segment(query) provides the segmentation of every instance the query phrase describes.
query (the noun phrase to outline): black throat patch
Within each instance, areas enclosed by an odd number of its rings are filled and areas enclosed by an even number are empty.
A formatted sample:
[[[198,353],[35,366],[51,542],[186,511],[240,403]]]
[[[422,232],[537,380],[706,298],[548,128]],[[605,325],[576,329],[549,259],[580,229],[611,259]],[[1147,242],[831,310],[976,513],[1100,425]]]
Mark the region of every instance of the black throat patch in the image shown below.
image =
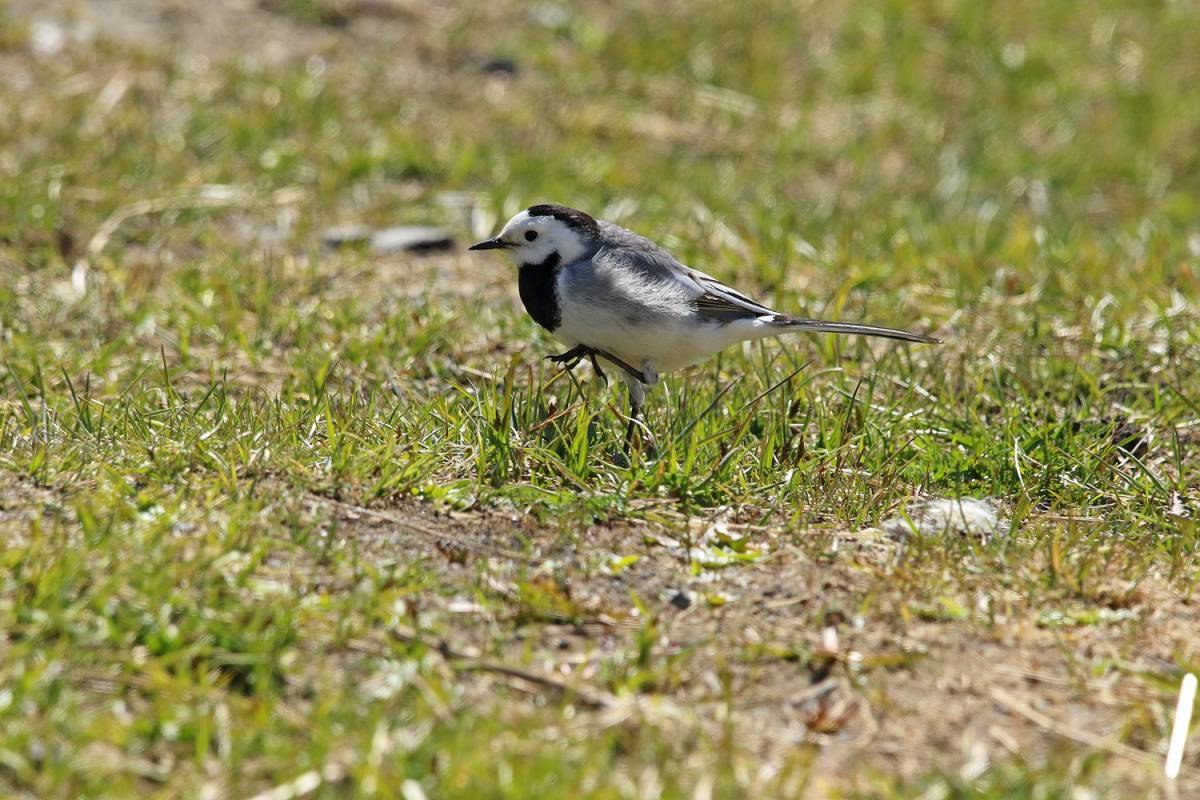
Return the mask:
[[[519,269],[519,293],[524,306],[534,321],[552,333],[561,324],[561,312],[556,289],[556,282],[560,267],[560,256],[556,251],[540,263],[532,263],[522,264]]]

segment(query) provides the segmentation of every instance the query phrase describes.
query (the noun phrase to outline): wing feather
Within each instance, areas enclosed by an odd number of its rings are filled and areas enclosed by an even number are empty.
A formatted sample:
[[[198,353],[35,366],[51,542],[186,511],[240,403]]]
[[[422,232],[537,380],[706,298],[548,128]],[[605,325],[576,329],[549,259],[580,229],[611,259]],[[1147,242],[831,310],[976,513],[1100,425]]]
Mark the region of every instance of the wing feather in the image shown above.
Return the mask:
[[[692,269],[684,268],[703,290],[703,294],[695,298],[695,304],[702,317],[708,315],[722,322],[726,322],[744,318],[757,318],[777,315],[775,311],[757,302],[706,274]]]
[[[786,329],[874,336],[929,343],[939,341],[928,336],[890,328],[852,323],[835,322],[787,316],[753,300],[711,276],[686,266],[650,240],[602,220],[600,227],[606,243],[589,259],[594,279],[590,288],[594,291],[602,285],[612,286],[613,301],[678,313],[681,305],[695,315],[699,321],[727,324],[743,320],[758,320]]]
[[[650,240],[609,223],[601,222],[601,229],[609,243],[593,256],[598,268],[608,267],[622,270],[637,277],[641,282],[657,285],[676,297],[682,296],[702,321],[726,323],[741,319],[750,319],[776,314],[773,310],[749,298],[709,275],[686,266]]]

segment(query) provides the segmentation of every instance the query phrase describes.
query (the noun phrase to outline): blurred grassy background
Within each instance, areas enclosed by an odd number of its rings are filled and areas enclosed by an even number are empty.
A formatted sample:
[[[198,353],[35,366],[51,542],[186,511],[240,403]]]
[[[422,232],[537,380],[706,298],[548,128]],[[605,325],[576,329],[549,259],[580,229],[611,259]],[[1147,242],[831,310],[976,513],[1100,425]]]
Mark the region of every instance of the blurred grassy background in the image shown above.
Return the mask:
[[[467,594],[503,618],[514,609],[490,590],[488,570],[451,579],[422,556],[329,546],[313,497],[402,508],[414,497],[475,514],[506,508],[542,518],[524,543],[577,541],[596,525],[651,525],[671,532],[722,507],[805,548],[809,529],[856,531],[886,519],[915,497],[992,496],[1015,518],[1012,541],[930,547],[922,567],[887,566],[856,600],[901,592],[867,623],[903,627],[913,609],[997,587],[1019,587],[1027,620],[1066,598],[1096,609],[1115,579],[1190,597],[1196,573],[1200,419],[1200,268],[1200,6],[1193,2],[597,3],[581,9],[553,3],[422,4],[303,0],[226,5],[9,2],[0,23],[0,467],[5,475],[2,673],[0,783],[28,796],[265,788],[296,770],[337,765],[319,792],[400,796],[406,777],[442,797],[654,795],[636,782],[652,772],[666,796],[792,791],[815,773],[813,750],[757,763],[730,738],[683,745],[666,723],[546,744],[536,732],[562,722],[560,707],[450,714],[458,684],[417,642],[367,654],[353,645],[397,620],[396,608]],[[827,337],[736,349],[656,389],[649,406],[660,455],[623,465],[614,391],[559,378],[539,360],[555,347],[521,312],[507,264],[462,253],[388,256],[322,246],[322,231],[337,224],[441,223],[467,243],[527,204],[552,200],[579,207],[662,241],[684,260],[786,311],[933,331],[947,342],[938,348],[903,348]],[[825,788],[870,796],[1007,796],[1060,790],[1097,766],[1091,753],[1003,765],[970,782],[938,769],[924,776],[882,765],[877,783],[840,772]],[[1142,670],[1168,683],[1198,652],[1183,642]],[[1153,749],[1164,723],[1141,706],[1121,736]],[[382,664],[402,675],[393,694],[363,696],[357,683]],[[286,590],[262,589],[262,569],[290,562]],[[418,628],[441,632],[450,618],[412,613]],[[654,695],[637,681],[611,678],[609,690]],[[955,613],[950,617],[994,634],[996,621]]]

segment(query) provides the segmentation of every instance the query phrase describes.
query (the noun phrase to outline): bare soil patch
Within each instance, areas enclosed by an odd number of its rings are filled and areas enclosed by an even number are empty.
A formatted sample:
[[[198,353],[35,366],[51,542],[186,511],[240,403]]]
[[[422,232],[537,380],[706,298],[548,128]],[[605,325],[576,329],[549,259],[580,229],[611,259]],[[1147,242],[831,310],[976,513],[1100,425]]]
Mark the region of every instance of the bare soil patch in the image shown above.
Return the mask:
[[[989,626],[976,618],[916,619],[896,573],[905,569],[898,544],[878,531],[820,533],[822,555],[795,533],[720,525],[768,553],[760,562],[695,573],[679,549],[647,543],[675,535],[641,524],[595,525],[577,537],[511,513],[447,514],[414,505],[379,511],[314,498],[314,512],[343,519],[346,543],[370,559],[420,558],[459,591],[439,601],[456,622],[445,628],[446,649],[529,674],[525,679],[499,669],[465,673],[484,697],[539,703],[568,691],[583,698],[578,725],[634,724],[637,698],[616,697],[604,685],[601,665],[615,653],[634,653],[652,618],[654,654],[672,662],[668,679],[645,688],[656,705],[656,718],[674,715],[682,729],[716,736],[731,724],[739,743],[761,755],[764,771],[812,747],[813,797],[833,786],[855,785],[872,772],[916,778],[934,768],[968,777],[1014,757],[1030,764],[1072,750],[1093,749],[1109,754],[1114,787],[1152,797],[1163,755],[1150,716],[1170,708],[1174,697],[1141,677],[1167,669],[1180,653],[1193,652],[1200,615],[1194,603],[1151,577],[1121,603],[1123,621],[1069,628],[1044,624],[1046,610],[1014,597],[1003,620]],[[530,608],[519,584],[538,585],[560,610]],[[481,573],[503,612],[463,600],[479,590]],[[632,554],[639,560],[613,573],[606,565]],[[700,538],[711,521],[695,520],[684,526]],[[1200,789],[1183,778],[1182,796]],[[855,612],[866,602],[871,608],[866,621]],[[1144,726],[1144,738],[1129,735],[1131,727]]]

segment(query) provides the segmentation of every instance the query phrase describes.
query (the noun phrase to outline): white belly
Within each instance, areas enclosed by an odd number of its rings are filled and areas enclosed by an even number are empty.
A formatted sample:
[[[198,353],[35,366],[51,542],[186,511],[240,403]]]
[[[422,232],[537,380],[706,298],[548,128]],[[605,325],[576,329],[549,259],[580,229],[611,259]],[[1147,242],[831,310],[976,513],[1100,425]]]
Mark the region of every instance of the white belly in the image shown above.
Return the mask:
[[[765,325],[755,320],[745,320],[728,324],[698,323],[695,317],[664,313],[640,315],[638,319],[623,317],[602,306],[560,300],[561,324],[553,333],[568,346],[583,345],[606,351],[638,368],[648,368],[658,373],[670,372],[701,361],[734,344],[774,333]]]

